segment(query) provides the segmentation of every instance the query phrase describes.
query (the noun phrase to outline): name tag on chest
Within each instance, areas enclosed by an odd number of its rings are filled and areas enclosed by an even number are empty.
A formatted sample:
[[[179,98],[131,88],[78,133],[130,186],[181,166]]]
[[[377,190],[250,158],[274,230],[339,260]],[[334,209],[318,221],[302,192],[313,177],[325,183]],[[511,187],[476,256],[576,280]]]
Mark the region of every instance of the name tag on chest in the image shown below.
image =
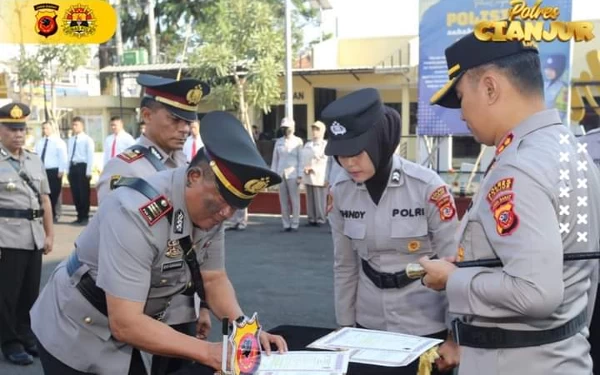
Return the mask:
[[[164,263],[163,262],[162,268],[162,272],[166,272],[169,271],[183,268],[184,262],[183,260],[177,260],[179,261],[175,261]]]

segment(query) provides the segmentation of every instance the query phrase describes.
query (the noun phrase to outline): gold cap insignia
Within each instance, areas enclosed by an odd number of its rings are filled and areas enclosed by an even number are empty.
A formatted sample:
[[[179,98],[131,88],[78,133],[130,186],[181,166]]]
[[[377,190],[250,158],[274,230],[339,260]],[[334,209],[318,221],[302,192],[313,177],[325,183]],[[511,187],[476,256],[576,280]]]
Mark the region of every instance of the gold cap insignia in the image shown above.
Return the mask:
[[[264,189],[269,185],[270,179],[269,177],[264,177],[260,179],[254,179],[250,180],[245,183],[244,188],[245,190],[254,194],[256,194]]]
[[[408,249],[410,253],[418,251],[420,249],[421,245],[420,241],[416,241],[416,240],[414,241],[410,241],[408,245]]]
[[[203,94],[203,93],[202,89],[200,85],[197,85],[197,86],[187,92],[186,99],[190,104],[194,105],[196,105],[201,101]]]
[[[23,117],[23,112],[21,108],[17,105],[13,106],[10,112],[10,116],[14,119],[19,119]]]

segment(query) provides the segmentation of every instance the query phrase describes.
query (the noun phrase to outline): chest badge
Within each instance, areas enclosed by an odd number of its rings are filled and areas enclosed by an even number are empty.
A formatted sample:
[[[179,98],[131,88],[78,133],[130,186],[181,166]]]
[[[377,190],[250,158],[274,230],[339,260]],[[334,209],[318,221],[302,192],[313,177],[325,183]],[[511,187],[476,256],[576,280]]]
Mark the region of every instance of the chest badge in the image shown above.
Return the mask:
[[[175,258],[180,257],[183,255],[183,251],[181,245],[178,240],[169,240],[167,244],[167,249],[165,255],[169,258]]]
[[[411,253],[413,253],[419,250],[421,246],[421,242],[416,240],[412,241],[410,241],[408,245],[408,251]]]
[[[10,192],[12,192],[16,190],[16,184],[10,179],[6,186],[6,190]]]

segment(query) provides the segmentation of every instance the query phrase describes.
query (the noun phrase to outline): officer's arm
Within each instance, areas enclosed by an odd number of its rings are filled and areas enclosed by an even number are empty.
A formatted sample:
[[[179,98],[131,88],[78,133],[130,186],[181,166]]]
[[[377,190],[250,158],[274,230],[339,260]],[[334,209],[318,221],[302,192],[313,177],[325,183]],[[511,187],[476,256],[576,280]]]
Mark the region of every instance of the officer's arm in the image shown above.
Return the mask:
[[[437,255],[438,257],[455,256],[458,246],[455,238],[459,223],[454,199],[448,188],[441,178],[436,176],[435,180],[430,184],[426,196],[426,202],[425,202],[428,224],[428,231],[432,245],[433,254]]]
[[[333,208],[328,216],[330,224],[333,241],[334,251],[334,288],[335,310],[337,323],[341,326],[353,326],[355,323],[355,309],[357,289],[359,273],[357,253],[353,250],[351,241],[344,233],[344,221],[340,213],[339,208],[336,202],[336,194],[340,193],[335,187],[331,194],[334,194],[333,203]]]
[[[492,318],[524,317],[544,318],[553,313],[563,300],[564,284],[561,276],[563,271],[563,246],[557,218],[550,193],[535,180],[518,168],[511,166],[501,166],[492,171],[488,178],[493,183],[512,187],[498,194],[490,203],[485,197],[476,209],[480,222],[471,222],[471,240],[474,246],[484,245],[487,241],[504,265],[502,268],[460,268],[451,274],[446,287],[450,312],[458,314],[473,315]],[[513,179],[510,185],[500,182],[509,178]],[[479,231],[484,231],[486,236],[476,237]],[[483,191],[482,194],[488,195],[489,191]]]

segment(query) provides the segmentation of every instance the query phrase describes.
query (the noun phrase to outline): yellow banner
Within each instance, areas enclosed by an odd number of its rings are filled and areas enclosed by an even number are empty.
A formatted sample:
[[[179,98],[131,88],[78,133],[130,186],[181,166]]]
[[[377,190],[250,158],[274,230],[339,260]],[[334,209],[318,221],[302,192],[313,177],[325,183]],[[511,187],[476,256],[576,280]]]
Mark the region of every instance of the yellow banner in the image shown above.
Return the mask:
[[[97,44],[104,43],[112,37],[116,29],[117,19],[115,9],[105,0],[60,0],[48,1],[32,0],[0,0],[0,43],[31,44]]]

